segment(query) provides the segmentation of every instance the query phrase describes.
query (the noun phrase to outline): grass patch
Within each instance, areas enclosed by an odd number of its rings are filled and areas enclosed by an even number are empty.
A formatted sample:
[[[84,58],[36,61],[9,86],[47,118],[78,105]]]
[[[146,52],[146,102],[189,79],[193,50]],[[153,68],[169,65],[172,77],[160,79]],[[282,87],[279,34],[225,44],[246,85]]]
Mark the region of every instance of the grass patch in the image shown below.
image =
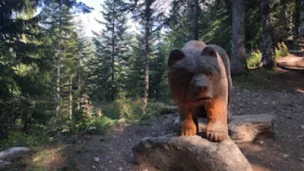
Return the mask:
[[[247,62],[247,66],[249,69],[254,68],[255,68],[260,65],[262,57],[262,54],[260,50],[255,50],[257,51],[254,51],[246,58]]]
[[[100,117],[94,117],[87,119],[83,124],[86,126],[83,128],[81,128],[79,132],[91,133],[106,134],[109,128],[117,123],[117,120],[114,120],[106,116],[102,116]]]
[[[274,68],[270,70],[269,69],[259,68],[260,69],[250,70],[245,74],[241,76],[237,76],[232,78],[233,80],[233,85],[247,89],[258,90],[277,91],[286,90],[286,87],[282,86],[282,74],[283,74],[278,68]]]
[[[275,58],[278,58],[287,56],[289,54],[288,49],[288,48],[284,42],[279,42],[276,48],[275,49]]]
[[[44,146],[48,144],[52,141],[52,137],[49,136],[45,127],[39,126],[32,126],[27,132],[15,131],[10,131],[7,139],[1,140],[0,141],[0,150],[3,150],[9,148],[13,146],[25,146],[30,148],[34,148]]]
[[[121,98],[111,103],[103,104],[99,105],[102,112],[102,116],[105,116],[112,120],[117,120],[115,121],[122,120],[122,119],[129,122],[141,120],[149,118],[153,116],[157,116],[163,114],[176,112],[177,110],[176,106],[169,104],[168,104],[161,102],[150,101],[148,104],[146,111],[144,112],[142,108],[143,104],[141,99],[135,99]]]
[[[249,69],[258,68],[256,67],[260,66],[262,58],[262,52],[258,49],[249,54],[247,58],[246,57],[247,66]],[[274,58],[278,58],[287,56],[289,54],[288,49],[288,48],[284,42],[280,42],[277,45],[276,49],[275,47],[275,54]]]

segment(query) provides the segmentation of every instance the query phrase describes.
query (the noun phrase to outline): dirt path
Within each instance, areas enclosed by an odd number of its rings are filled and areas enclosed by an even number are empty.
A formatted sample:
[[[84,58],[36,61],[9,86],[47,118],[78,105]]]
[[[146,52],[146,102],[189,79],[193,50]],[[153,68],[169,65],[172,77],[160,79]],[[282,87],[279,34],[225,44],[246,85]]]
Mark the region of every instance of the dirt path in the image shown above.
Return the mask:
[[[287,77],[281,75],[279,79],[275,78],[270,80],[268,89],[258,88],[249,89],[238,86],[233,88],[232,105],[232,111],[234,115],[271,113],[276,116],[274,125],[275,135],[273,139],[256,140],[253,144],[238,144],[243,153],[245,154],[255,171],[304,171],[304,92],[297,90],[304,90],[304,75],[296,73],[287,73]],[[174,114],[168,114],[160,117],[151,119],[140,124],[119,127],[104,136],[98,135],[86,135],[75,139],[74,143],[60,147],[60,157],[53,154],[43,166],[53,170],[58,170],[89,171],[93,171],[97,170],[104,171],[154,171],[150,168],[141,168],[134,163],[131,147],[142,138],[149,136],[159,136],[167,132],[170,128],[176,115]],[[289,91],[285,91],[286,86],[292,87]],[[31,170],[34,166],[28,166],[27,170]],[[277,86],[280,88],[271,88]],[[289,81],[288,85],[285,84]]]
[[[289,55],[285,57],[279,58],[276,60],[278,66],[282,68],[296,70],[300,70],[304,71],[304,57],[302,56],[298,56],[291,54],[289,54]]]
[[[234,88],[233,109],[235,115],[244,114],[249,114],[270,113],[276,115],[275,124],[275,139],[259,140],[252,144],[240,144],[239,146],[253,166],[254,170],[259,171],[266,171],[270,170],[277,171],[304,171],[304,110],[303,106],[304,102],[304,94],[298,93],[292,93],[272,92],[268,93],[262,92],[254,92],[239,88]],[[66,146],[65,151],[69,160],[73,160],[75,170],[85,170],[120,171],[118,170],[131,171],[144,170],[133,163],[131,147],[140,139],[149,136],[158,136],[163,134],[173,121],[175,115],[172,114],[153,119],[146,123],[118,128],[106,136],[85,136],[78,140],[77,143]]]

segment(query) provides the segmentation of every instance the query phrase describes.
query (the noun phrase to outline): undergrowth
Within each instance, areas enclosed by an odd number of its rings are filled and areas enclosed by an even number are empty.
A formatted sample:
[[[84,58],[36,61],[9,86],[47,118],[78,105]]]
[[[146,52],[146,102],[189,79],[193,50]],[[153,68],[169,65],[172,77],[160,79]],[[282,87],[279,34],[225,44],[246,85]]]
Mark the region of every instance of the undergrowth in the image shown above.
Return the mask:
[[[281,77],[282,73],[276,68],[270,69],[272,70],[261,68],[257,68],[259,69],[250,70],[245,74],[241,76],[233,77],[233,85],[251,90],[258,90],[275,91],[279,91],[283,88],[278,84],[277,83],[279,78]]]
[[[247,62],[247,67],[250,68],[254,68],[258,66],[259,66],[260,62],[261,64],[262,54],[260,50],[257,50],[253,52],[246,58]]]
[[[247,67],[250,69],[256,68],[256,67],[260,66],[262,58],[262,52],[258,49],[250,53],[246,59],[247,63]],[[284,42],[280,42],[277,45],[276,49],[275,47],[275,56],[273,57],[274,59],[287,56],[289,54],[288,49],[285,43]]]
[[[90,106],[90,109],[82,109],[82,111],[74,111],[74,116],[73,120],[65,118],[58,119],[58,117],[50,120],[48,125],[32,125],[27,131],[17,130],[9,132],[8,138],[0,141],[0,150],[2,150],[14,146],[26,146],[32,148],[39,148],[51,143],[55,143],[67,139],[73,135],[92,134],[105,134],[114,126],[127,123],[141,122],[152,117],[167,113],[171,113],[175,111],[177,107],[160,102],[150,101],[145,112],[143,112],[141,99],[136,99],[120,98],[112,102],[103,103],[99,102],[95,102],[95,104]]]
[[[283,42],[279,42],[276,48],[275,49],[275,56],[276,58],[283,57],[287,56],[289,54],[288,49],[285,43]]]

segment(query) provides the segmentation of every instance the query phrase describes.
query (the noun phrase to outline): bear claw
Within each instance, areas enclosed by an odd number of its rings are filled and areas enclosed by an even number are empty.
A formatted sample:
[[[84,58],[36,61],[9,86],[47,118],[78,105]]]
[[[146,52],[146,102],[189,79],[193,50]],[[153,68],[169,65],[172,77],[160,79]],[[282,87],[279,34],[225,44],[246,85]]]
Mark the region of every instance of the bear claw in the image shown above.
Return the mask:
[[[211,141],[216,142],[220,142],[224,140],[228,137],[228,130],[227,126],[224,126],[226,125],[220,122],[209,122],[206,129],[206,138]]]
[[[180,133],[181,136],[191,136],[196,135],[197,131],[196,132],[196,127],[195,123],[191,120],[184,120],[181,124],[179,133]]]

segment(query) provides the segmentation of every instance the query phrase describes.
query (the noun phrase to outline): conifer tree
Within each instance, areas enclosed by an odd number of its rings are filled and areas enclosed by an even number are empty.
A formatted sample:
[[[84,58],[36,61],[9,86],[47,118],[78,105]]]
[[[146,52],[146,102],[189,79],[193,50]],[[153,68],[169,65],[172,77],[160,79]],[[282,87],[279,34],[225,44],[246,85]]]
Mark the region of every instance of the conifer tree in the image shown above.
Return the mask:
[[[0,2],[0,9],[1,13],[0,18],[1,21],[0,26],[0,123],[0,139],[7,136],[8,131],[16,129],[26,130],[31,123],[38,122],[42,120],[41,114],[38,108],[42,106],[41,101],[37,101],[48,91],[44,91],[43,75],[42,68],[44,63],[39,53],[40,38],[39,33],[38,17],[34,15],[35,9],[38,5],[37,1],[27,0],[14,1],[8,0],[4,0]],[[19,126],[15,125],[17,120],[19,120]]]
[[[105,29],[101,31],[101,34],[95,33],[94,44],[95,44],[96,52],[97,62],[100,67],[94,72],[98,74],[95,86],[98,89],[94,90],[100,92],[99,98],[103,97],[100,100],[114,101],[117,96],[120,92],[124,91],[127,78],[128,63],[127,62],[129,58],[130,38],[127,34],[127,29],[126,21],[127,23],[126,13],[121,10],[123,8],[124,2],[121,0],[106,0],[103,6],[104,11],[102,13],[106,22],[97,21],[101,24],[105,24]]]
[[[141,32],[144,39],[144,55],[143,53],[144,61],[144,78],[145,76],[144,82],[144,86],[143,107],[144,112],[147,108],[149,96],[149,88],[150,80],[149,76],[150,76],[149,72],[150,70],[149,59],[153,53],[152,49],[155,41],[154,37],[161,29],[163,27],[164,17],[163,11],[159,10],[162,4],[160,1],[152,0],[147,0],[143,1],[135,1],[136,8],[134,14],[135,12],[135,14],[134,18],[139,21],[139,22],[141,26]]]
[[[55,57],[53,65],[53,70],[56,71],[56,77],[54,74],[52,79],[56,80],[56,98],[57,100],[56,115],[62,114],[62,118],[68,118],[72,119],[73,115],[75,99],[80,99],[75,94],[73,90],[77,87],[79,82],[75,80],[77,80],[79,73],[82,69],[80,61],[81,56],[79,48],[79,42],[77,32],[74,21],[74,15],[71,10],[73,2],[69,2],[60,0],[55,0],[51,1],[47,1],[44,7],[42,15],[43,19],[43,24],[45,29],[45,33],[49,39],[47,45],[50,50],[47,54],[51,59]]]

